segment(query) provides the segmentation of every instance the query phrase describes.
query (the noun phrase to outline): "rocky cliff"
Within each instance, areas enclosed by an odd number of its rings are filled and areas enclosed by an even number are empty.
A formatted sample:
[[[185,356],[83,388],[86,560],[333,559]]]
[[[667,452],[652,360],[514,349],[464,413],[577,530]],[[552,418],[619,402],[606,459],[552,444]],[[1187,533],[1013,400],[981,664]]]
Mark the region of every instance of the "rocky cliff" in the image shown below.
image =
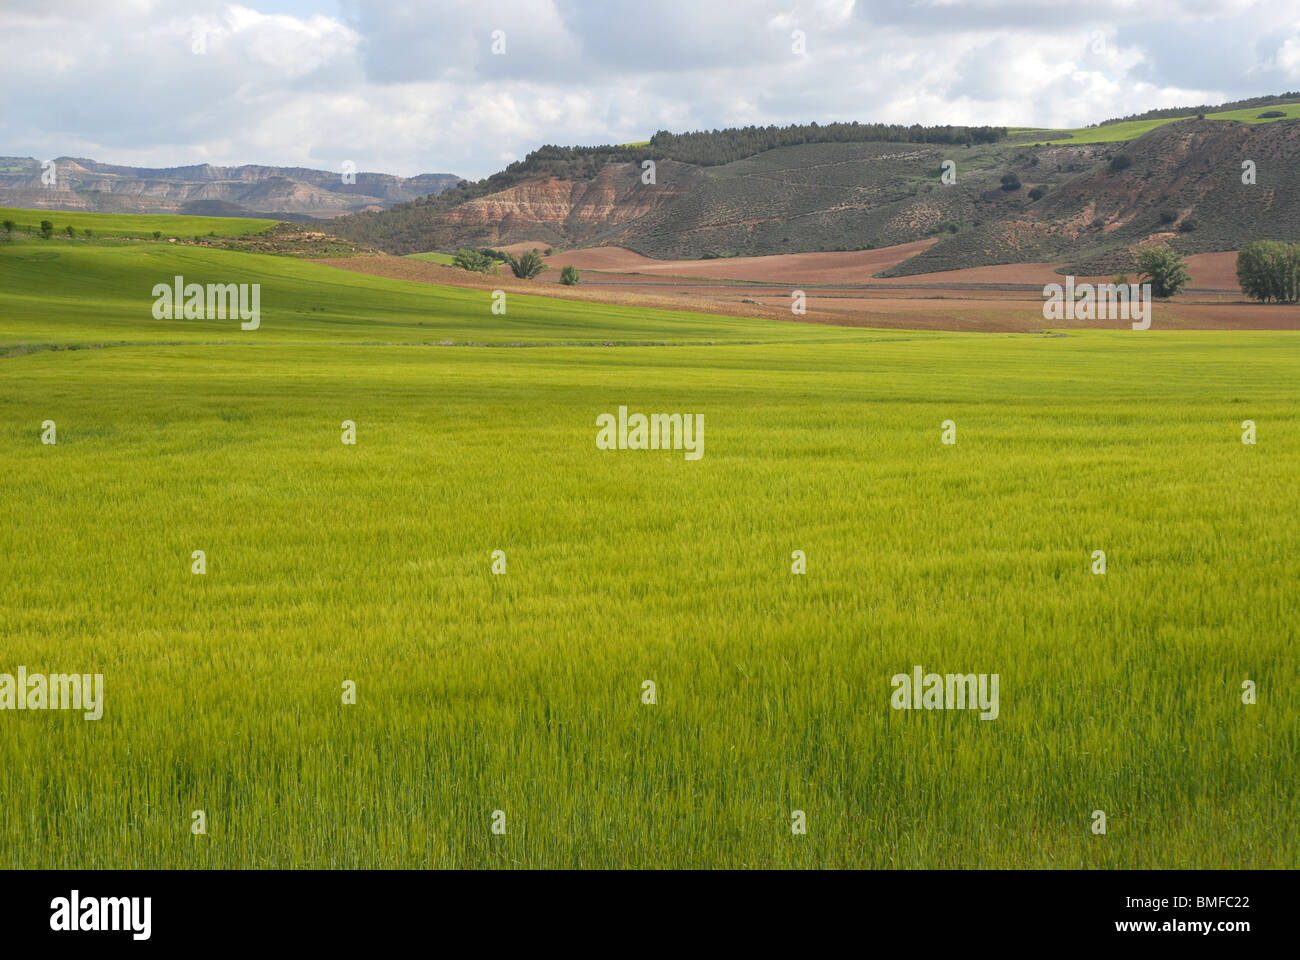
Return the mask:
[[[341,172],[254,165],[220,167],[207,164],[172,168],[137,168],[106,164],[82,158],[56,158],[54,184],[42,184],[42,164],[32,158],[0,158],[0,206],[130,213],[195,213],[220,209],[224,215],[291,215],[330,218],[364,210],[376,210],[441,192],[460,181],[452,174],[425,174],[410,178],[357,171],[354,183],[345,183]]]

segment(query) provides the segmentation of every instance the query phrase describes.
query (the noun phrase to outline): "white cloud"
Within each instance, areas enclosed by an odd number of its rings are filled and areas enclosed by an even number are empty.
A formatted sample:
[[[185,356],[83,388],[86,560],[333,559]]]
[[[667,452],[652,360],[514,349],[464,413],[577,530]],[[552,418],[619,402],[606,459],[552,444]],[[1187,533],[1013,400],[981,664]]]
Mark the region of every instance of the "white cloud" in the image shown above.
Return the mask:
[[[69,152],[107,161],[155,166],[192,162],[296,164],[334,168],[345,158],[368,170],[485,175],[543,143],[593,143],[643,140],[659,128],[679,130],[746,124],[844,120],[1056,126],[1083,124],[1160,106],[1187,105],[1279,92],[1300,78],[1300,25],[1289,0],[1106,0],[1086,5],[1070,0],[936,0],[907,4],[842,0],[526,0],[350,3],[313,9],[309,0],[244,0],[240,3],[170,0],[48,0],[0,10],[0,153],[46,157]],[[506,30],[507,54],[493,57],[489,48],[493,29]],[[791,55],[790,31],[806,32],[808,56]],[[206,30],[206,54],[192,53],[193,31]],[[1107,38],[1104,51],[1090,48],[1097,29]]]

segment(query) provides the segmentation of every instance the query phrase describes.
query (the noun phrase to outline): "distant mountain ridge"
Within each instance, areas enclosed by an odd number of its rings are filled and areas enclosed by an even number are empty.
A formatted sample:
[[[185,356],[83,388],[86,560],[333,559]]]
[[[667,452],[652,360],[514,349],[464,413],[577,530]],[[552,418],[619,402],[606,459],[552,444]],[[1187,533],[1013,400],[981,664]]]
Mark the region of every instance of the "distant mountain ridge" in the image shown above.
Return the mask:
[[[84,158],[56,157],[54,184],[42,184],[42,163],[31,157],[0,157],[0,206],[89,212],[237,216],[268,216],[286,220],[327,219],[361,211],[381,209],[439,193],[457,185],[462,179],[454,174],[437,173],[405,178],[384,173],[356,172],[347,184],[342,173],[305,168],[250,165],[224,167],[208,164],[163,168],[141,168],[104,163]]]

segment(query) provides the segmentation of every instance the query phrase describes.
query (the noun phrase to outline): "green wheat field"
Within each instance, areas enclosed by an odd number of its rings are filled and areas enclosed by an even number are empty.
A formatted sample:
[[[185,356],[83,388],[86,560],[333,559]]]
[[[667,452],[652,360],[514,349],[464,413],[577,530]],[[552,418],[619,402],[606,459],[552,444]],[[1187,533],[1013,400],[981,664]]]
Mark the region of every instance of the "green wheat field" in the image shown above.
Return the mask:
[[[28,239],[0,246],[0,672],[103,673],[103,719],[68,711],[0,711],[0,868],[473,867],[1300,867],[1296,685],[1300,595],[1300,336],[1297,332],[1079,331],[1023,335],[864,330],[510,296],[505,317],[491,314],[489,293],[379,279],[285,258],[174,245]],[[192,283],[261,283],[261,329],[242,332],[237,320],[154,320],[151,288],[179,274]],[[1001,714],[890,709],[891,677],[917,666],[939,673],[999,673]],[[705,415],[704,453],[597,450],[596,417],[618,409]],[[958,444],[940,443],[942,421],[956,422]],[[1107,552],[1107,574],[1091,573],[1093,550]],[[191,573],[192,551],[206,551],[207,574]],[[342,421],[356,422],[356,445],[341,443]],[[43,421],[56,421],[57,444],[41,443]],[[807,574],[791,574],[794,550],[806,552]],[[1257,444],[1241,443],[1245,419],[1257,423]],[[1257,684],[1257,703],[1242,704],[1244,681]]]

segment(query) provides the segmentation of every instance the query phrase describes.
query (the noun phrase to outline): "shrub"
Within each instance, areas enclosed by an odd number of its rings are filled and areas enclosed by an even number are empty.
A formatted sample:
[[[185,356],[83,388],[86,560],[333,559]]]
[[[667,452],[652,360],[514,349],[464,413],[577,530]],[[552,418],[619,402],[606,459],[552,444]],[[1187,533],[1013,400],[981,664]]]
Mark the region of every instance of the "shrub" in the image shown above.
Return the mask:
[[[1253,299],[1263,302],[1273,301],[1290,303],[1300,300],[1300,244],[1288,244],[1280,241],[1264,240],[1252,242],[1239,252],[1237,260],[1237,277],[1244,292]]]
[[[1197,222],[1192,218],[1186,218],[1179,226],[1179,230],[1185,233],[1194,231],[1197,226]]]
[[[1017,175],[1013,173],[1009,173],[1001,177],[1001,188],[1005,191],[1014,191],[1020,189],[1021,183]]]
[[[161,239],[162,233],[158,229],[153,232],[153,239],[157,240]]]
[[[1166,225],[1171,223],[1177,218],[1177,214],[1175,211],[1166,209],[1162,211],[1159,216],[1161,224]]]
[[[543,255],[548,257],[553,255],[554,251],[553,247],[548,247],[543,251]]]
[[[580,281],[578,271],[571,265],[567,265],[562,269],[560,280],[562,284],[569,285],[577,285]]]
[[[1266,119],[1287,117],[1287,115],[1284,111],[1276,110],[1268,110],[1257,115],[1256,119]]]
[[[89,228],[83,228],[83,237],[89,238],[93,236],[93,231]]]
[[[1045,194],[1045,190],[1041,187],[1034,187],[1029,191],[1028,196],[1031,201],[1036,201],[1042,198]]]
[[[1119,154],[1112,158],[1108,166],[1111,172],[1118,172],[1131,167],[1131,160],[1127,155]]]
[[[1183,258],[1171,248],[1161,245],[1152,245],[1139,250],[1136,257],[1142,280],[1151,284],[1153,296],[1164,299],[1172,296],[1184,287],[1190,280]]]
[[[76,233],[75,228],[71,225],[66,225],[65,228],[65,232],[69,238],[75,238]]]
[[[1130,282],[1126,274],[1117,274],[1111,278],[1111,283],[1117,287],[1128,286]]]
[[[453,257],[453,266],[472,272],[486,272],[492,265],[494,261],[481,251],[467,248],[459,248]]]
[[[53,223],[48,220],[42,220],[40,223],[40,233],[43,238],[48,239],[52,236],[53,230]]]
[[[7,234],[11,234],[16,227],[16,223],[12,220],[6,218],[3,222],[3,227],[6,233]]]
[[[508,263],[515,277],[522,279],[532,279],[546,268],[537,249],[534,249],[518,257],[506,253]]]

